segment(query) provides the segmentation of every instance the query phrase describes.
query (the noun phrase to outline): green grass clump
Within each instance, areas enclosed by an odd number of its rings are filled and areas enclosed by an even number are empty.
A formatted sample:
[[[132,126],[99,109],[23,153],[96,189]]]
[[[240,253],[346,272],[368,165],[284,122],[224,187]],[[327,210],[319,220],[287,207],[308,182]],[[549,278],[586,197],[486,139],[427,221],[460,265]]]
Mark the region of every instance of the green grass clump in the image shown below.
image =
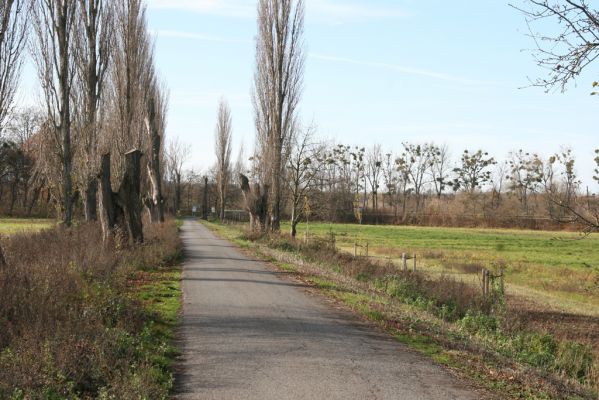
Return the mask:
[[[0,235],[9,235],[17,233],[35,232],[52,227],[55,223],[55,220],[44,219],[16,218],[0,218]]]

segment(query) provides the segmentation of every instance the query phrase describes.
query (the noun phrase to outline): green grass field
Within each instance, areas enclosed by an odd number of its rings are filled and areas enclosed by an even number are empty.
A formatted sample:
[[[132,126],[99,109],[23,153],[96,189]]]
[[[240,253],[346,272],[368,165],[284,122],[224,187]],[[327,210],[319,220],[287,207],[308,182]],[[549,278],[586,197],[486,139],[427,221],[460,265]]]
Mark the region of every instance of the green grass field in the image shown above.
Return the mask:
[[[476,273],[482,268],[496,269],[505,264],[508,292],[532,298],[542,303],[579,312],[599,314],[599,307],[589,308],[588,305],[599,305],[599,235],[595,234],[582,239],[578,233],[488,229],[448,228],[393,226],[375,226],[346,224],[312,223],[299,225],[298,237],[303,237],[307,227],[310,237],[326,238],[330,231],[335,232],[337,247],[353,252],[354,241],[363,244],[368,242],[370,255],[399,261],[403,252],[410,254],[416,253],[419,267],[432,273],[458,273],[476,283]]]
[[[8,235],[16,233],[38,231],[51,226],[56,222],[54,220],[46,219],[15,218],[0,218],[0,234]]]

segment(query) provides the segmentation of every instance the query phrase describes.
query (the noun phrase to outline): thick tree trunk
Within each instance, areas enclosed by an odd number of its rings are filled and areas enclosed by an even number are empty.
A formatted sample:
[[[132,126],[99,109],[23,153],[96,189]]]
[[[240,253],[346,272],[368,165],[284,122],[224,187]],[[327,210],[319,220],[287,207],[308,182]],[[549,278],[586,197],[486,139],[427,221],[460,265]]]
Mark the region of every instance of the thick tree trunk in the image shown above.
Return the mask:
[[[114,199],[114,195],[112,191],[111,180],[110,154],[104,154],[101,158],[101,170],[99,178],[99,211],[101,226],[102,226],[103,236],[105,242],[113,236],[116,225],[116,220]]]
[[[206,176],[204,179],[203,204],[202,205],[202,218],[205,220],[209,219],[208,218],[208,179]]]
[[[97,221],[97,203],[98,181],[95,179],[90,179],[87,184],[85,190],[85,200],[84,207],[85,217],[86,221]]]
[[[27,213],[27,216],[31,216],[33,208],[38,200],[41,190],[41,186],[39,187],[34,188],[33,193],[33,195],[30,202],[29,203],[26,213]]]
[[[118,193],[113,193],[111,185],[110,154],[103,155],[101,161],[101,173],[99,178],[100,200],[100,219],[103,231],[105,241],[109,239],[118,230],[122,231],[132,243],[143,243],[143,237],[141,189],[141,153],[138,149],[126,153],[126,168],[122,183],[121,184]]]
[[[11,216],[13,215],[14,207],[17,197],[17,188],[19,179],[19,175],[18,171],[15,171],[15,175],[13,181],[11,185],[11,194],[10,205],[8,214]]]
[[[164,205],[162,193],[162,182],[160,168],[161,138],[156,120],[157,116],[156,112],[154,99],[150,98],[148,105],[147,129],[150,136],[151,148],[151,153],[148,168],[151,186],[151,205],[150,214],[152,218],[152,222],[164,222]]]
[[[125,168],[125,174],[119,190],[119,200],[122,204],[125,216],[125,221],[129,234],[129,239],[135,243],[143,243],[143,237],[142,212],[141,189],[141,156],[142,154],[140,150],[133,150],[126,153]]]
[[[257,183],[250,187],[248,178],[241,173],[239,176],[240,185],[244,198],[246,209],[250,215],[250,228],[254,231],[258,229],[263,233],[266,229],[268,210],[268,195],[269,189],[267,185],[261,188]]]
[[[225,210],[226,206],[225,202],[226,196],[226,188],[224,183],[221,183],[220,187],[219,188],[219,217],[222,223],[225,219]]]
[[[57,27],[57,38],[59,49],[59,72],[60,110],[60,135],[62,140],[63,164],[63,195],[64,217],[63,222],[66,226],[70,226],[72,222],[73,212],[72,164],[71,135],[70,95],[71,75],[70,71],[69,42],[67,35],[67,20],[71,11],[69,4],[66,2],[62,5],[56,7],[63,7],[58,16]]]
[[[175,185],[174,208],[174,212],[177,216],[180,210],[181,194],[181,174],[176,172]]]
[[[272,232],[280,232],[280,226],[281,188],[281,172],[282,154],[281,156],[282,146],[278,137],[275,141],[277,150],[274,153],[272,177],[272,196],[273,194],[271,209],[270,228]]]

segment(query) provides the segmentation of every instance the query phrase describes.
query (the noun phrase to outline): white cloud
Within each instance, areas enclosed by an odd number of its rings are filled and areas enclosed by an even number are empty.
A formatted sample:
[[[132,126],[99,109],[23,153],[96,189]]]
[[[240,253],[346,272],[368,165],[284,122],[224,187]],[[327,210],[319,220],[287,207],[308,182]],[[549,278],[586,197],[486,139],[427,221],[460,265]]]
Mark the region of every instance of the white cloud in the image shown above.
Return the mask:
[[[152,32],[152,34],[159,37],[174,38],[195,40],[200,41],[204,41],[226,43],[252,43],[252,41],[248,40],[233,39],[217,36],[191,32],[171,30],[157,30]]]
[[[325,55],[316,53],[310,53],[309,57],[313,59],[363,66],[386,69],[399,72],[399,73],[424,77],[449,82],[470,85],[499,86],[503,86],[503,84],[495,81],[477,80],[462,77],[444,73],[415,68],[407,67],[390,63],[363,61],[349,58]]]

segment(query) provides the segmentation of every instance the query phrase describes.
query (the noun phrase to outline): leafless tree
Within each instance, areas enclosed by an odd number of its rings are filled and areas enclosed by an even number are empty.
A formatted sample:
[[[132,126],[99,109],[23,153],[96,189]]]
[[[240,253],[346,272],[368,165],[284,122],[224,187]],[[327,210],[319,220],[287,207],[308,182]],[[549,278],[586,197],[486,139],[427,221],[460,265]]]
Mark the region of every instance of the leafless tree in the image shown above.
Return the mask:
[[[548,91],[556,87],[565,92],[568,83],[576,78],[591,64],[599,57],[599,10],[592,8],[587,0],[526,0],[527,8],[514,6],[525,15],[530,31],[530,36],[535,40],[536,48],[534,55],[538,65],[549,71],[548,78],[533,80],[534,85],[543,87]],[[564,210],[567,217],[561,218],[562,222],[573,222],[583,225],[586,232],[599,231],[599,211],[589,203],[575,202],[568,204],[561,199],[551,196],[552,201]],[[546,22],[550,20],[554,21],[558,28],[550,33],[537,32],[535,27],[537,23],[544,28],[549,26]],[[592,87],[598,87],[599,83],[595,81]],[[592,92],[594,96],[599,92]]]
[[[529,197],[539,189],[542,182],[543,172],[543,162],[537,154],[532,154],[521,149],[516,152],[511,152],[510,157],[508,161],[510,170],[509,179],[510,183],[510,188],[517,196],[521,204],[523,212],[528,215],[530,211],[529,206]]]
[[[27,32],[27,19],[29,11],[30,0],[2,0],[0,3],[0,136],[1,138],[6,120],[10,113],[21,72],[22,62],[21,55],[26,42]]]
[[[390,153],[385,154],[385,157],[383,165],[383,177],[385,186],[387,190],[388,202],[389,206],[393,207],[394,213],[394,217],[397,218],[398,202],[396,198],[399,192],[398,188],[399,184],[399,172],[395,164],[395,159],[393,158],[393,154],[389,152]]]
[[[433,144],[421,144],[403,143],[404,151],[400,157],[396,161],[396,163],[400,169],[409,176],[409,180],[412,185],[416,203],[416,213],[419,212],[422,202],[422,194],[426,183],[427,183],[425,179],[432,163],[433,151]]]
[[[599,57],[599,11],[591,8],[587,0],[526,0],[527,7],[513,6],[524,14],[530,31],[530,36],[535,40],[536,48],[533,53],[538,65],[549,72],[546,78],[533,80],[533,85],[544,87],[548,90],[555,88],[559,88],[564,91],[568,82],[574,79],[589,65]],[[558,25],[558,31],[553,30],[549,33],[536,32],[536,25],[545,28],[547,20],[552,20]]]
[[[303,47],[304,19],[304,0],[260,0],[258,4],[258,31],[256,47],[256,67],[254,79],[253,99],[258,142],[263,170],[269,172],[272,195],[270,199],[271,229],[277,232],[280,228],[280,217],[282,194],[282,175],[285,163],[283,151],[293,134],[297,121],[297,108],[301,97],[305,57]]]
[[[36,148],[34,139],[34,135],[38,134],[42,123],[42,113],[38,108],[29,107],[13,113],[7,125],[7,136],[11,141],[15,143],[19,150],[20,165],[22,171],[20,174],[20,182],[22,186],[22,206],[26,213],[28,209],[28,200],[30,188],[34,186],[34,198],[38,192],[39,188],[35,186],[36,181],[38,176],[35,172],[33,162],[35,159],[35,152]]]
[[[218,108],[218,112],[217,123],[215,131],[215,149],[217,158],[216,169],[216,181],[218,193],[219,205],[219,217],[222,222],[225,218],[225,214],[227,194],[227,188],[231,173],[231,152],[232,130],[232,120],[230,108],[226,100],[221,98]]]
[[[301,131],[303,132],[298,136],[296,135],[290,155],[287,161],[287,183],[289,190],[291,205],[291,226],[290,230],[291,236],[295,238],[297,233],[297,226],[301,220],[306,216],[310,208],[311,196],[316,189],[318,174],[324,161],[321,156],[322,154],[322,148],[317,144],[313,142],[313,126]]]
[[[451,185],[449,178],[449,174],[451,170],[450,163],[451,156],[447,145],[445,144],[440,146],[432,145],[431,152],[431,163],[429,171],[431,180],[438,199],[440,198],[447,187]]]
[[[77,0],[38,0],[33,7],[34,25],[37,39],[33,47],[33,53],[45,99],[49,121],[51,125],[51,134],[62,165],[60,180],[62,189],[61,200],[63,211],[63,223],[67,226],[71,225],[73,214],[73,186],[72,181],[73,153],[71,133],[72,116],[71,111],[71,91],[75,74],[73,53],[74,23],[76,16]]]
[[[144,119],[148,135],[149,151],[147,167],[150,184],[150,193],[146,199],[146,205],[150,213],[151,222],[164,222],[164,200],[162,192],[162,184],[163,176],[162,171],[163,147],[163,140],[166,128],[166,118],[168,103],[166,95],[166,88],[160,85],[156,76],[152,68],[147,84],[150,85],[146,93],[146,114]],[[154,60],[150,59],[146,61],[150,63]]]
[[[84,196],[84,205],[85,217],[88,221],[97,219],[97,176],[99,172],[98,136],[103,127],[103,120],[100,116],[100,108],[103,102],[104,85],[111,59],[111,53],[114,36],[114,8],[111,2],[103,0],[78,0],[77,24],[74,33],[74,51],[76,63],[76,75],[74,95],[78,121],[78,134],[81,151],[77,160],[77,167],[81,175],[81,191]]]
[[[181,183],[183,172],[183,166],[189,157],[190,153],[190,147],[176,138],[169,142],[166,156],[167,162],[167,175],[174,186],[174,196],[173,211],[176,215],[181,207],[181,197],[182,187]]]
[[[372,198],[372,206],[375,213],[378,211],[378,192],[383,164],[383,158],[380,144],[375,144],[367,154],[366,167],[365,175],[370,187]]]
[[[115,182],[119,182],[125,169],[124,165],[125,161],[123,155],[133,148],[146,149],[148,138],[145,120],[147,109],[147,91],[152,87],[151,82],[153,70],[153,46],[146,25],[146,8],[141,0],[123,0],[115,3],[115,36],[110,81],[111,115],[113,127],[112,134],[103,138],[103,150],[115,154],[112,158]]]

